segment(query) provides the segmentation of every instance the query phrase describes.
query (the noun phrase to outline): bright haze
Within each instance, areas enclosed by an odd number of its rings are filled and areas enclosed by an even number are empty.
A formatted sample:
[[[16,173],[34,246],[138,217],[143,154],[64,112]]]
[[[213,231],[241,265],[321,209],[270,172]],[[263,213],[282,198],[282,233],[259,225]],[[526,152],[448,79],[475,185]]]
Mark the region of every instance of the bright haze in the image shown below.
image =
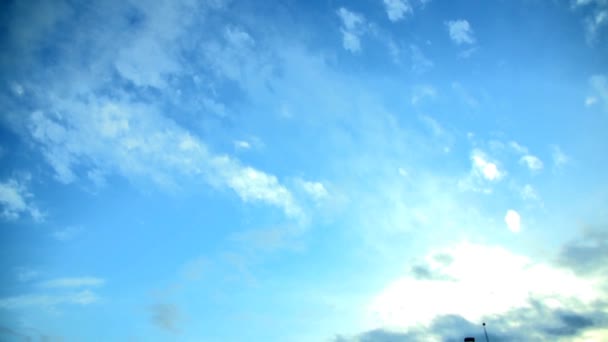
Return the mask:
[[[484,341],[482,322],[486,322],[490,341],[608,341],[608,50],[608,2],[603,0],[506,1],[374,0],[259,1],[255,0],[115,1],[2,1],[0,28],[0,341],[129,341],[461,341],[468,335]]]

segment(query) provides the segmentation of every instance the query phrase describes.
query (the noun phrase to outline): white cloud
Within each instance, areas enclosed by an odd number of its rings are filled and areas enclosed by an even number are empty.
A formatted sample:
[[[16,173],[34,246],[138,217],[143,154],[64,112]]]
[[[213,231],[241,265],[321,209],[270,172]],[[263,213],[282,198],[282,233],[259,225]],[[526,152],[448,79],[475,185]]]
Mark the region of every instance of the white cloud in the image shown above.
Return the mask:
[[[594,93],[596,97],[592,97],[593,100],[590,105],[600,101],[604,104],[604,108],[608,113],[608,78],[604,75],[600,75],[598,74],[591,77],[589,82]],[[586,101],[586,104],[590,102]]]
[[[412,105],[416,105],[423,100],[427,98],[434,98],[437,96],[437,92],[435,88],[429,85],[421,85],[414,87],[414,88],[412,92],[411,101],[410,99]]]
[[[251,148],[251,144],[247,141],[242,140],[238,140],[233,142],[236,149],[242,150],[246,150]]]
[[[24,94],[24,89],[22,85],[18,83],[12,83],[11,85],[11,89],[15,95],[20,97],[21,96]]]
[[[245,201],[258,201],[281,207],[289,216],[298,216],[301,212],[288,189],[281,185],[275,176],[242,164],[232,157],[211,154],[203,142],[169,119],[156,113],[154,108],[144,104],[102,99],[97,98],[83,103],[77,101],[61,103],[67,107],[55,109],[62,112],[61,119],[38,111],[30,117],[29,126],[32,137],[39,144],[46,158],[61,182],[68,183],[78,180],[79,176],[74,170],[97,170],[103,174],[115,173],[134,179],[148,179],[162,187],[171,189],[179,186],[177,180],[183,177],[201,178],[214,187],[227,187],[233,190]]]
[[[412,13],[412,8],[408,0],[384,0],[385,8],[389,19],[394,22],[398,21],[404,18],[405,14]]]
[[[344,49],[354,53],[355,52],[359,52],[361,49],[360,40],[358,35],[350,31],[342,30],[343,36],[343,45]]]
[[[514,210],[510,209],[509,209],[506,214],[504,218],[504,220],[506,224],[510,231],[516,233],[520,232],[521,228],[521,218],[518,212]]]
[[[541,170],[543,168],[543,164],[541,160],[537,157],[532,155],[525,155],[521,157],[519,162],[522,164],[526,165],[530,170],[535,171]]]
[[[511,141],[509,144],[510,147],[516,152],[520,154],[526,154],[528,153],[528,149],[524,146],[523,146],[518,143],[514,141]]]
[[[451,40],[458,45],[465,44],[471,44],[475,43],[474,33],[468,21],[466,20],[455,20],[453,21],[447,21],[446,23]]]
[[[105,280],[100,278],[92,277],[77,277],[75,278],[59,278],[46,281],[40,283],[40,286],[48,288],[63,288],[86,287],[96,287],[105,285]]]
[[[475,108],[479,107],[479,103],[477,99],[461,84],[458,82],[453,82],[452,84],[452,88],[456,93],[462,100],[465,103],[470,107]]]
[[[342,21],[343,27],[348,30],[354,30],[364,23],[364,19],[362,15],[358,14],[347,9],[342,7],[336,12]]]
[[[608,25],[608,2],[604,0],[577,0],[573,2],[573,8],[584,7],[589,6],[593,9],[589,11],[584,20],[585,36],[587,43],[591,45],[597,42],[600,32],[604,26]]]
[[[322,200],[328,197],[329,193],[323,184],[319,182],[315,182],[300,180],[298,182],[299,186],[310,196],[316,201]]]
[[[43,221],[43,214],[29,201],[33,197],[27,190],[25,184],[14,179],[9,179],[8,181],[0,183],[0,200],[1,216],[5,219],[12,220],[17,219],[25,213],[37,221]]]
[[[233,46],[237,48],[246,48],[251,47],[255,45],[255,40],[246,32],[239,28],[233,27],[228,27],[225,31],[225,36],[229,43]]]
[[[253,201],[260,201],[275,205],[284,209],[285,213],[289,216],[301,218],[302,213],[300,208],[296,204],[290,191],[279,183],[276,177],[257,170],[250,167],[241,167],[227,158],[216,158],[218,167],[223,172],[222,176],[225,180],[226,184],[238,194],[240,198],[246,202]]]
[[[553,163],[555,167],[560,167],[568,163],[570,159],[561,149],[559,146],[553,146],[552,149],[552,153]]]
[[[363,24],[366,22],[363,16],[354,12],[352,12],[342,6],[341,8],[336,11],[342,22],[341,30],[343,37],[343,45],[344,49],[354,53],[361,51],[360,36],[363,32]]]
[[[2,298],[0,300],[0,308],[7,309],[18,309],[31,307],[42,308],[52,308],[58,305],[67,304],[88,305],[99,301],[99,297],[93,292],[89,290],[83,290],[83,291],[61,295],[40,295],[34,294],[24,295]]]
[[[60,241],[68,241],[72,239],[82,231],[82,227],[76,226],[70,226],[60,230],[58,230],[52,233],[52,237],[57,240]]]
[[[423,73],[428,71],[434,67],[434,63],[424,55],[422,51],[419,47],[415,45],[411,45],[410,48],[411,52],[411,56],[412,70],[417,73]]]
[[[593,45],[598,38],[599,32],[602,28],[608,24],[608,10],[603,9],[601,10],[597,10],[594,14],[587,17],[585,21],[586,37],[588,43]]]
[[[500,171],[495,163],[488,160],[486,155],[481,150],[475,149],[471,155],[472,165],[474,174],[482,177],[487,180],[492,181],[497,181],[503,177],[503,172]]]
[[[40,275],[40,272],[36,270],[20,267],[18,268],[17,269],[17,273],[16,277],[18,281],[23,282],[28,282],[36,278]]]
[[[440,136],[444,134],[444,130],[442,126],[440,125],[438,121],[431,117],[427,115],[421,115],[420,118],[423,123],[428,127],[434,136]]]
[[[523,199],[526,200],[538,200],[539,198],[537,191],[530,184],[527,184],[521,189],[520,193]]]
[[[585,103],[584,101],[586,107],[590,107],[597,103],[597,98],[593,96],[589,96],[585,99]]]
[[[509,312],[510,310],[529,307],[531,298],[540,298],[555,305],[565,305],[573,300],[589,302],[597,298],[601,292],[596,287],[595,281],[577,277],[570,271],[554,267],[548,264],[536,262],[525,256],[516,254],[502,247],[465,243],[461,243],[452,248],[433,251],[426,256],[427,271],[435,277],[421,279],[412,274],[401,277],[393,281],[372,299],[368,307],[369,328],[390,327],[399,327],[404,328],[429,325],[436,316],[443,315],[458,315],[472,322],[479,322],[484,318]],[[446,261],[438,261],[437,255],[447,256]]]

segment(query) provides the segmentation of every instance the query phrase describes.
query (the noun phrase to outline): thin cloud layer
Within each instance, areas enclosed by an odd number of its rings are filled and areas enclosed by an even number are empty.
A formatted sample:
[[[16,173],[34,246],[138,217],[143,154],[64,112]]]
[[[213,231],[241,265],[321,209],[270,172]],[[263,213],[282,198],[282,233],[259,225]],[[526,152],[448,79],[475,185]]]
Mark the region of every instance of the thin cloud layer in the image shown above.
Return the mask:
[[[603,128],[606,123],[605,0],[558,2],[437,2],[425,0],[382,0],[349,2],[157,1],[37,2],[28,0],[0,4],[5,21],[0,63],[0,162],[0,265],[7,271],[0,283],[0,339],[295,341],[462,341],[465,335],[484,340],[481,322],[487,322],[490,340],[529,341],[606,340],[606,220],[608,145]]]

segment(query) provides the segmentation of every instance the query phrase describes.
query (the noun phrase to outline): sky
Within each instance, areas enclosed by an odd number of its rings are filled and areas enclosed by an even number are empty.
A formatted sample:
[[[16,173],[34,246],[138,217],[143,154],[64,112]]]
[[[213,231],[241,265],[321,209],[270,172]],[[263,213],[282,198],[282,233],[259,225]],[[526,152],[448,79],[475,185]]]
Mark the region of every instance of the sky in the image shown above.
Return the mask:
[[[608,341],[608,17],[608,0],[318,0],[310,1],[196,0],[114,1],[2,1],[0,17],[0,341],[330,341],[334,342],[461,341],[468,335],[484,341],[482,322],[486,322],[490,341]]]

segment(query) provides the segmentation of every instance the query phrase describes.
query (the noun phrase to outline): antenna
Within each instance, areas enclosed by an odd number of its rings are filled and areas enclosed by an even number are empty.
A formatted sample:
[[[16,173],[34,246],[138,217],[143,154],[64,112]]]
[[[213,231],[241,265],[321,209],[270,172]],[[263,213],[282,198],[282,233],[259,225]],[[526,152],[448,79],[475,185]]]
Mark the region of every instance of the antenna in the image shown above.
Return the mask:
[[[483,327],[485,336],[486,342],[490,342],[489,341],[488,335],[486,329],[486,324],[484,321],[482,325],[483,325]]]

